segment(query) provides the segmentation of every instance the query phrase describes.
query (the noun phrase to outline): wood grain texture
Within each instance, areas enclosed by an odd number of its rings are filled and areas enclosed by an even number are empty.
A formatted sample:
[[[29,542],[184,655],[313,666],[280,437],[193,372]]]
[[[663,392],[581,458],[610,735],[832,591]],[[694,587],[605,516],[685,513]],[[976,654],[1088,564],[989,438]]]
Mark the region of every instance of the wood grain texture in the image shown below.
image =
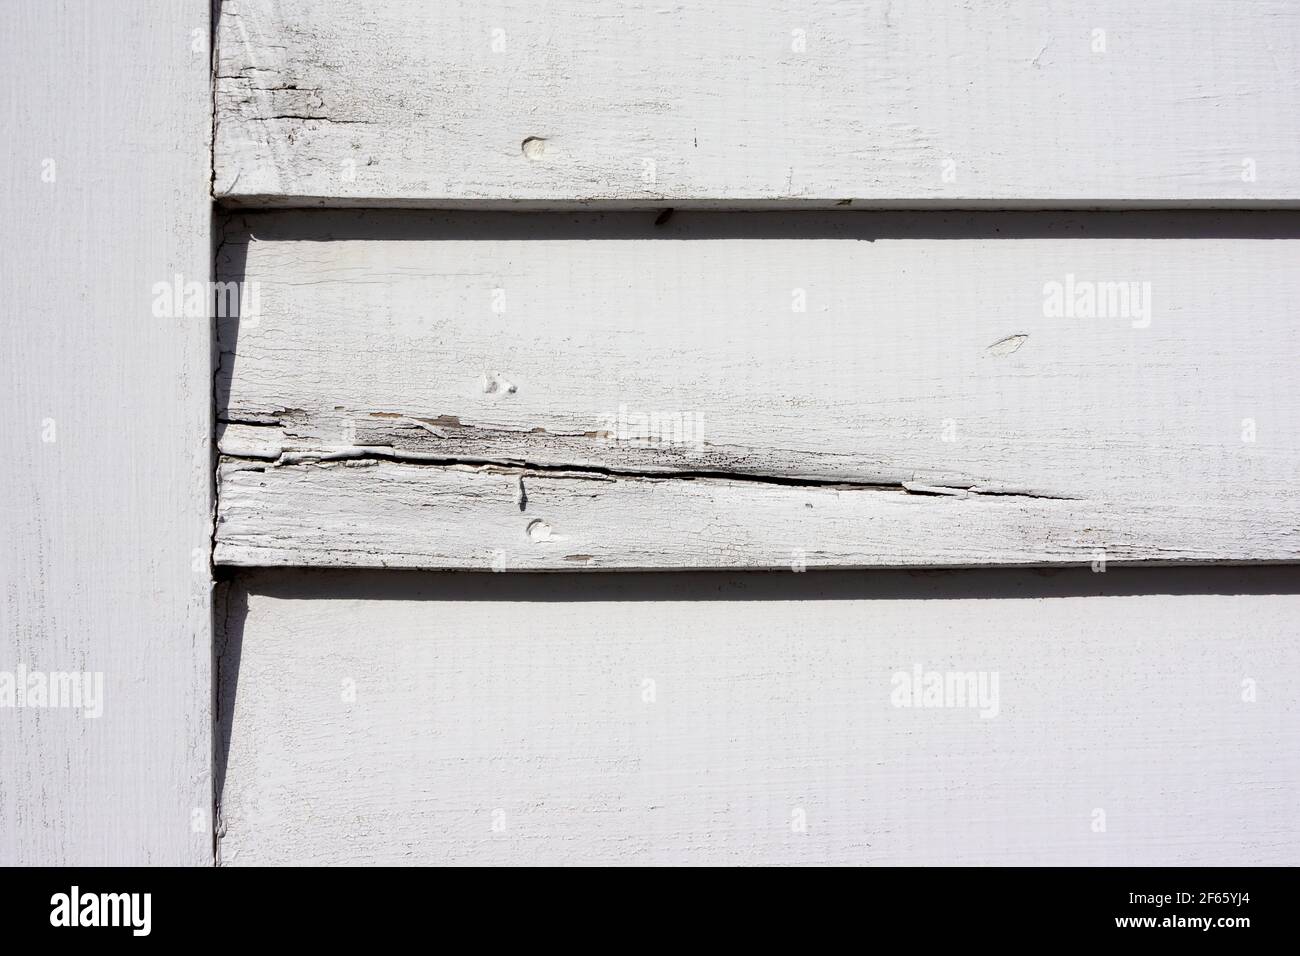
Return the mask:
[[[1008,3],[997,0],[865,0],[733,0],[704,4],[591,0],[561,4],[347,0],[226,0],[220,5],[215,189],[226,202],[287,205],[651,204],[812,204],[1052,206],[1295,204],[1300,198],[1300,101],[1300,8],[1288,0],[1174,0]]]
[[[1277,568],[1029,572],[611,575],[524,575],[269,571],[243,576],[225,604],[221,665],[222,863],[227,864],[512,864],[1291,865],[1300,857],[1300,657],[1294,637],[1300,603],[1294,570]],[[997,708],[896,706],[896,673],[934,672],[997,674]]]
[[[153,285],[177,275],[207,284],[211,274],[209,2],[200,0],[138,5],[74,0],[8,0],[0,6],[0,79],[4,135],[0,140],[0,281],[7,314],[0,324],[0,428],[6,456],[0,486],[0,671],[102,673],[102,714],[93,719],[80,709],[0,706],[0,865],[211,865],[211,608],[210,595],[212,331],[206,318],[159,318],[152,314]]]
[[[219,563],[534,569],[1034,564],[1110,561],[1290,561],[1300,556],[1300,391],[1296,301],[1300,299],[1300,237],[1295,214],[981,214],[682,214],[657,227],[650,216],[297,213],[250,215],[227,225],[217,270],[256,289],[256,313],[220,322],[220,480],[216,555]],[[1132,310],[1090,317],[1053,315],[1050,284],[1132,283]]]

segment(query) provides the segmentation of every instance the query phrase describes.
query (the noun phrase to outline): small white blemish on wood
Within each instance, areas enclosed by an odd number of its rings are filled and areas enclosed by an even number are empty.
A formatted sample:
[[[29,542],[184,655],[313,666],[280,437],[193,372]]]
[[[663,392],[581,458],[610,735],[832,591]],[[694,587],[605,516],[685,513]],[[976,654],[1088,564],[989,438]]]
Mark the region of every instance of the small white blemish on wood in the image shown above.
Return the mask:
[[[987,347],[986,352],[991,355],[998,356],[1003,356],[1011,354],[1019,350],[1028,338],[1028,334],[1013,334],[997,341]]]
[[[482,389],[484,394],[516,394],[517,386],[498,372],[489,373],[484,372]]]
[[[564,539],[554,534],[549,524],[541,519],[535,519],[526,526],[526,533],[531,541],[536,542],[559,541]]]

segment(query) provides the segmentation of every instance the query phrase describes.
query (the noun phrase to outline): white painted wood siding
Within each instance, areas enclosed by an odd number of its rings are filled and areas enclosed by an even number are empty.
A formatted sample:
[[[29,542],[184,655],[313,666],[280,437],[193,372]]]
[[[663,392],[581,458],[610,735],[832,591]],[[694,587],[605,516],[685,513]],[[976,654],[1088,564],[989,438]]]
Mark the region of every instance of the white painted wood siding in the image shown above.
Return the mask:
[[[1294,568],[1117,568],[1121,564],[1295,562],[1300,556],[1300,219],[1300,84],[1300,6],[1283,1],[1001,2],[425,3],[414,0],[225,0],[218,25],[215,192],[232,209],[216,257],[220,278],[246,283],[245,314],[219,321],[217,562],[240,569],[219,609],[219,854],[224,864],[447,863],[1290,864],[1300,858],[1297,592]],[[897,675],[915,671],[998,680],[993,707],[899,707]],[[437,574],[363,568],[505,570],[784,568],[811,573]],[[957,565],[963,572],[840,572],[832,569]],[[969,569],[995,565],[1093,565],[1087,569]]]
[[[681,214],[659,227],[650,215],[556,216],[300,213],[248,216],[228,226],[218,261],[220,275],[257,286],[257,313],[221,322],[219,517],[215,549],[219,563],[537,569],[1039,564],[1115,561],[1287,561],[1300,556],[1300,326],[1300,232],[1293,214],[1247,217],[1223,225],[1202,214],[1082,215]],[[1113,283],[1133,292],[1129,310],[1089,316],[1053,314],[1051,285]]]
[[[721,575],[433,575],[398,572],[260,572],[224,606],[222,860],[226,864],[711,864],[733,863],[1209,865],[1294,864],[1300,856],[1300,732],[1295,629],[1300,603],[1290,568],[1112,571]],[[997,715],[970,707],[900,707],[894,674],[931,671],[997,673]]]
[[[0,285],[5,291],[5,314],[0,324],[0,429],[6,457],[0,480],[0,671],[101,673],[102,712],[29,706],[0,708],[0,865],[79,865],[204,864],[212,861],[210,536],[211,530],[211,327],[206,317],[156,316],[153,286],[176,277],[206,284],[211,276],[208,1],[184,0],[142,5],[73,0],[8,0],[0,5],[0,87],[4,94],[0,163]]]
[[[655,203],[1057,206],[1295,204],[1300,198],[1300,7],[1289,0],[1091,0],[1087,2],[748,0],[680,4],[595,0],[561,3],[399,0],[224,0],[220,19],[217,91],[216,190],[227,201],[264,205]]]

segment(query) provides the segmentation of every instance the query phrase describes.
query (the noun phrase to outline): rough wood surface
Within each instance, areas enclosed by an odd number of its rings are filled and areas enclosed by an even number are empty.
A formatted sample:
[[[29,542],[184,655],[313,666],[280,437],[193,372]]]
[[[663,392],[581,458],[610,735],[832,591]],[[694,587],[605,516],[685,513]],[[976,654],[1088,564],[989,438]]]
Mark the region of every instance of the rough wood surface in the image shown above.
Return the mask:
[[[656,227],[652,215],[251,214],[226,225],[218,272],[256,289],[256,313],[220,322],[219,563],[537,569],[1032,564],[1096,561],[1285,561],[1300,558],[1300,326],[1300,237],[1295,214],[874,214],[681,214]],[[1053,283],[1069,288],[1108,282],[1134,290],[1128,313],[1055,315]]]
[[[222,862],[229,865],[410,864],[810,863],[930,865],[1292,865],[1300,855],[1300,660],[1294,635],[1300,604],[1292,569],[1216,569],[1037,572],[607,575],[526,575],[268,571],[245,576],[224,604],[221,661]],[[897,675],[919,667],[926,673],[985,673],[985,703],[998,706],[904,706]]]
[[[8,0],[0,5],[0,88],[5,92],[0,142],[0,273],[7,315],[0,323],[0,427],[6,458],[0,477],[0,756],[0,865],[211,864],[211,605],[210,601],[212,332],[205,305],[199,318],[153,315],[153,286],[177,276],[206,285],[211,275],[209,2],[200,0],[141,5],[72,0]],[[3,685],[20,670],[26,674],[101,674],[100,709],[52,708]]]
[[[749,0],[680,4],[599,0],[558,4],[408,0],[223,0],[220,13],[217,91],[216,190],[226,201],[256,204],[420,205],[601,203],[868,204],[1029,206],[1294,204],[1300,200],[1300,7],[1289,0],[1095,0],[1088,2]]]

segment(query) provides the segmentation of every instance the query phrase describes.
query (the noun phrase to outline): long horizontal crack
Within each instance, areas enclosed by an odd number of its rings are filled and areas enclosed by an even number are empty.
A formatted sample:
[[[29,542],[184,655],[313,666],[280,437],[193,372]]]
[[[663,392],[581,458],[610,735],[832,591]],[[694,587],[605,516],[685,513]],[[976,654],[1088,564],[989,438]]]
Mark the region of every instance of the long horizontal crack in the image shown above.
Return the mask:
[[[313,115],[294,113],[279,113],[262,116],[250,117],[248,119],[261,122],[284,120],[316,121],[340,125],[373,125],[374,121],[357,119],[340,119],[322,115]]]
[[[327,451],[277,451],[261,456],[245,451],[240,454],[223,453],[225,458],[237,460],[265,460],[275,467],[322,462],[370,460],[437,467],[461,467],[500,469],[502,473],[613,480],[621,478],[647,480],[711,480],[750,483],[784,487],[809,487],[836,490],[870,490],[917,495],[948,496],[979,495],[998,497],[1056,500],[1078,500],[1073,497],[1031,490],[987,485],[953,486],[892,481],[861,481],[748,473],[722,470],[656,469],[631,469],[585,464],[544,464],[523,459],[456,456],[452,457],[398,451],[389,446],[350,446]]]

